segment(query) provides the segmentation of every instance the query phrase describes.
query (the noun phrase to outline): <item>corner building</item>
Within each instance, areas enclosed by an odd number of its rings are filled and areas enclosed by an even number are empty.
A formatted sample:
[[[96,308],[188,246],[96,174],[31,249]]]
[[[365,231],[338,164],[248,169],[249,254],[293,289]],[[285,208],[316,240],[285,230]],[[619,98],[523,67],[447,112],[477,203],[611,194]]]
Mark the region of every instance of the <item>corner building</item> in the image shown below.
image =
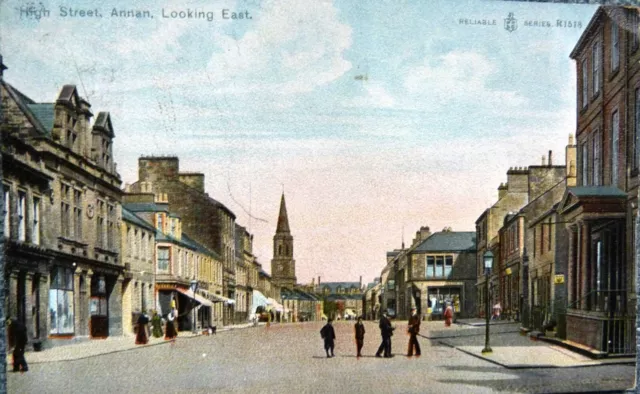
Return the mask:
[[[1,80],[3,151],[6,176],[3,180],[5,203],[3,211],[7,244],[7,263],[5,274],[7,289],[5,296],[7,315],[26,323],[30,344],[39,343],[47,346],[75,337],[103,337],[122,334],[122,307],[123,267],[120,257],[119,223],[121,219],[121,181],[113,159],[112,149],[114,130],[109,112],[99,112],[94,123],[90,104],[79,96],[75,85],[64,85],[54,103],[38,103]]]
[[[598,9],[570,55],[577,65],[577,128],[578,178],[576,187],[568,188],[558,208],[568,226],[568,270],[567,281],[568,301],[566,321],[568,339],[610,354],[630,353],[635,351],[635,322],[636,308],[634,235],[636,230],[639,147],[638,138],[640,127],[640,45],[637,7],[603,6]]]

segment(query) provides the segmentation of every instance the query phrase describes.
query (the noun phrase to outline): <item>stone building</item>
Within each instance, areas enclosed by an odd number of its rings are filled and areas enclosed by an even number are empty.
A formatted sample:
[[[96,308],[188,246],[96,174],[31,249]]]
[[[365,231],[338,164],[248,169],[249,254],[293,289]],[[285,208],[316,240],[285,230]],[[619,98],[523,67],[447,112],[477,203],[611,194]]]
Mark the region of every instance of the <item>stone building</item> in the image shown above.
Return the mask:
[[[276,232],[273,238],[273,258],[271,262],[271,273],[273,283],[281,287],[288,287],[293,289],[297,282],[295,271],[295,261],[293,257],[294,252],[293,245],[293,237],[290,230],[286,206],[284,192],[281,198],[280,208],[277,225]]]
[[[4,208],[6,220],[5,232],[9,235],[7,277],[9,292],[6,296],[8,312],[26,323],[31,337],[29,342],[54,342],[72,337],[122,335],[122,309],[123,267],[120,258],[119,223],[121,219],[121,181],[114,162],[112,149],[114,129],[108,112],[100,112],[93,123],[90,104],[79,96],[75,86],[65,84],[54,103],[38,103],[14,88],[3,79],[1,83],[3,149],[8,150],[5,172],[9,175],[4,181],[6,203]]]
[[[154,308],[163,316],[168,314],[173,304],[178,311],[178,330],[193,330],[194,321],[197,329],[211,325],[222,326],[225,306],[234,302],[222,295],[223,266],[221,257],[184,233],[181,217],[170,212],[167,195],[163,194],[156,196],[150,193],[131,193],[125,195],[125,208],[134,213],[141,219],[153,226],[156,232],[155,239],[155,261],[154,265],[155,279]],[[193,281],[197,282],[197,289],[195,295],[191,287]]]
[[[483,256],[488,250],[494,254],[494,265],[491,270],[491,275],[489,279],[489,292],[491,305],[498,301],[499,293],[498,294],[499,274],[498,265],[501,258],[499,230],[503,226],[505,215],[510,212],[516,212],[528,202],[528,169],[519,168],[510,168],[507,172],[507,183],[498,186],[498,201],[482,213],[476,221],[476,240],[477,294],[477,316],[485,316],[486,279]]]
[[[476,264],[475,260],[476,248],[476,232],[456,232],[447,227],[444,231],[433,233],[416,242],[407,252],[407,266],[402,268],[406,273],[403,278],[404,298],[405,305],[403,309],[404,315],[399,318],[409,318],[410,307],[416,307],[418,313],[423,317],[427,317],[430,307],[432,318],[441,316],[446,302],[452,303],[455,313],[462,317],[470,317],[474,315],[476,302],[475,298]]]
[[[150,315],[155,306],[155,236],[156,230],[151,223],[145,221],[134,213],[122,207],[121,236],[121,257],[124,268],[124,274],[122,304],[123,332],[132,334],[136,323],[141,313],[146,312]]]
[[[567,279],[568,301],[566,317],[568,339],[607,353],[629,353],[635,351],[635,333],[636,297],[634,276],[635,270],[635,236],[638,196],[638,165],[640,154],[638,135],[640,127],[640,52],[637,7],[602,6],[595,13],[570,55],[577,65],[577,128],[576,133],[578,157],[577,174],[577,186],[567,189],[558,209],[568,228],[568,262]]]
[[[375,282],[368,283],[363,296],[363,318],[367,320],[375,320],[380,318],[380,307],[381,303],[380,296],[380,289],[381,285],[379,276],[373,281]]]
[[[223,289],[223,297],[235,300],[236,278],[235,225],[235,215],[229,209],[219,202],[208,196],[204,189],[204,173],[180,173],[179,168],[179,159],[175,157],[150,157],[140,157],[138,164],[139,168],[138,180],[129,187],[132,193],[153,193],[157,195],[166,195],[169,202],[169,211],[179,216],[185,232],[189,234],[197,242],[220,256],[224,266]],[[235,301],[224,308],[224,325],[229,324],[233,321],[235,313]]]
[[[249,313],[252,309],[252,299],[253,289],[251,285],[251,274],[254,269],[254,257],[252,253],[252,247],[253,237],[246,229],[246,228],[236,224],[235,236],[236,270],[236,295],[235,322],[243,322],[249,320]]]
[[[504,292],[503,310],[515,317],[522,316],[523,326],[541,330],[552,321],[558,322],[558,313],[564,311],[567,301],[564,280],[567,270],[567,235],[564,222],[558,211],[558,206],[567,188],[576,185],[576,147],[571,134],[565,150],[565,162],[558,165],[553,164],[550,150],[547,163],[543,157],[541,166],[529,166],[529,202],[517,215],[517,230],[514,221],[505,219],[505,241],[509,246],[504,248],[503,253],[502,282],[509,291]],[[514,229],[517,234],[517,241],[508,242],[509,236],[513,237]],[[526,259],[529,263],[525,265],[525,249],[527,252]],[[564,323],[561,323],[559,328],[564,331]],[[510,268],[511,274],[505,271]],[[560,275],[563,279],[557,280]]]
[[[352,319],[358,316],[362,316],[364,311],[363,306],[363,293],[362,276],[359,282],[321,282],[321,277],[318,277],[318,284],[315,291],[318,296],[322,298],[325,303],[330,302],[336,303],[337,307],[337,312],[335,318],[344,319],[348,318]]]

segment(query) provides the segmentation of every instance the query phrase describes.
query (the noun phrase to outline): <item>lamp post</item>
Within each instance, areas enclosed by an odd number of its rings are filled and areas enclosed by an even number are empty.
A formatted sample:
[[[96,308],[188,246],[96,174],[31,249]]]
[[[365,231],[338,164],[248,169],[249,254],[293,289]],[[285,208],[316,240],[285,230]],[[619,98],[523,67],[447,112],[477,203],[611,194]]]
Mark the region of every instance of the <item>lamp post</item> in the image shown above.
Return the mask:
[[[490,317],[489,292],[489,282],[491,270],[493,264],[494,256],[491,251],[486,251],[483,256],[485,272],[485,313],[486,323],[485,342],[485,346],[482,350],[482,354],[492,353],[492,350],[489,344]]]
[[[198,287],[198,281],[194,279],[190,283],[190,289],[191,289],[193,293],[193,297],[192,302],[196,301],[195,300],[195,294]],[[192,308],[193,320],[192,332],[195,334],[196,332],[196,313],[195,308],[196,307]]]

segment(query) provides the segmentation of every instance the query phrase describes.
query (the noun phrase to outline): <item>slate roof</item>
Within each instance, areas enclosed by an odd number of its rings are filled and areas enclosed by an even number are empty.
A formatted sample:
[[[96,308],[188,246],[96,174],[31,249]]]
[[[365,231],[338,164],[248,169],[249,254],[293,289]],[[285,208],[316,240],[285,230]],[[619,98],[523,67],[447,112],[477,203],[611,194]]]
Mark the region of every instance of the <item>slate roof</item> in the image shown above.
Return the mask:
[[[122,209],[122,216],[123,220],[128,221],[141,227],[143,227],[147,229],[152,231],[156,230],[152,225],[136,215],[132,212],[123,206]]]
[[[221,260],[221,257],[214,251],[210,250],[196,241],[194,240],[183,232],[182,235],[182,241],[186,243],[199,252],[203,254],[206,254],[211,256],[217,259],[217,260]]]
[[[145,203],[128,203],[122,205],[132,212],[169,212],[167,204]]]
[[[362,294],[331,294],[325,297],[327,301],[346,300],[361,300],[363,296]]]
[[[27,107],[38,120],[40,122],[47,133],[49,136],[53,128],[55,114],[54,107],[55,105],[51,103],[36,103],[32,104],[27,104]]]
[[[107,132],[110,137],[114,137],[112,123],[110,117],[110,112],[99,112],[94,123],[93,127],[96,128],[101,129]]]
[[[323,282],[318,285],[321,290],[328,286],[330,289],[331,293],[336,293],[339,286],[340,288],[347,289],[356,288],[360,289],[361,285],[360,286],[360,282]]]
[[[297,289],[281,288],[281,296],[282,300],[289,300],[312,301],[318,301],[318,299],[315,295],[305,292],[301,290]]]
[[[568,192],[578,197],[627,197],[626,193],[616,187],[612,186],[581,186],[579,187],[572,187],[568,189]]]
[[[433,234],[419,244],[413,251],[416,252],[447,252],[476,251],[476,232],[452,232],[438,232]]]
[[[0,78],[0,83],[5,87],[11,98],[15,101],[17,105],[27,118],[34,127],[37,133],[43,136],[49,136],[50,132],[44,127],[38,118],[34,113],[29,107],[31,105],[35,105],[36,103],[25,95],[6,82]]]

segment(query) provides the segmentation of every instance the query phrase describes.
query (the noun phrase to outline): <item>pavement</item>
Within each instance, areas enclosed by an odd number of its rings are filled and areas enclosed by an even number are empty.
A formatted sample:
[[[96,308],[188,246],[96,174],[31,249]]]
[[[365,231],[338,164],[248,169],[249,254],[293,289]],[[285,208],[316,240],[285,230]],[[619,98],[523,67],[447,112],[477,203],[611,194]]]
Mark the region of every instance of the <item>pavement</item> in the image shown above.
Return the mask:
[[[603,358],[595,359],[557,344],[547,342],[523,334],[520,329],[520,323],[507,321],[491,322],[490,329],[490,341],[489,345],[492,351],[488,353],[481,352],[485,347],[485,330],[486,324],[483,320],[481,325],[478,319],[471,319],[464,321],[460,321],[449,329],[435,327],[428,331],[422,330],[422,336],[472,356],[482,359],[509,369],[556,368],[571,368],[620,364],[625,365],[637,363],[635,356],[629,357]]]
[[[28,364],[34,364],[77,360],[135,349],[160,345],[170,345],[172,341],[164,340],[164,337],[156,338],[152,336],[147,344],[143,345],[135,345],[135,335],[131,335],[115,336],[102,339],[83,339],[67,344],[44,349],[41,351],[28,351],[24,354]],[[216,332],[221,332],[252,327],[252,323],[233,325],[220,328]],[[176,341],[202,336],[201,332],[196,334],[186,331],[179,331]],[[12,356],[10,352],[7,356],[7,365],[12,366]]]

